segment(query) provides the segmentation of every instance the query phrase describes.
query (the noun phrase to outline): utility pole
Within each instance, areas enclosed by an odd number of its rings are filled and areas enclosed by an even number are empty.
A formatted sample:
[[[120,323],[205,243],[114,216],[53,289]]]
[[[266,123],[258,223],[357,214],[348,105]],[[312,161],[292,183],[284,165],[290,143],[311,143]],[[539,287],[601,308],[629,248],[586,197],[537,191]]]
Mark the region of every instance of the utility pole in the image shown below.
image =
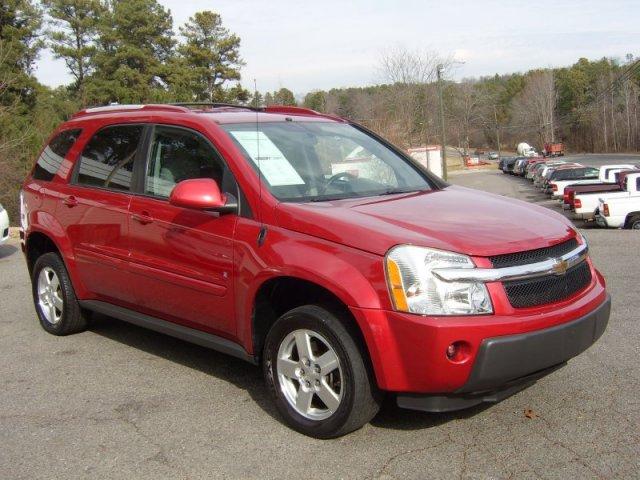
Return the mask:
[[[442,78],[442,74],[444,71],[444,65],[438,63],[437,67],[437,77],[440,108],[441,139],[442,157],[442,171],[443,179],[447,181],[447,171],[446,148],[445,126],[444,109],[443,97]]]
[[[498,123],[497,116],[496,106],[495,105],[493,106],[494,112],[494,117],[496,128],[497,148],[498,158],[502,157],[501,156],[500,137],[500,127]]]

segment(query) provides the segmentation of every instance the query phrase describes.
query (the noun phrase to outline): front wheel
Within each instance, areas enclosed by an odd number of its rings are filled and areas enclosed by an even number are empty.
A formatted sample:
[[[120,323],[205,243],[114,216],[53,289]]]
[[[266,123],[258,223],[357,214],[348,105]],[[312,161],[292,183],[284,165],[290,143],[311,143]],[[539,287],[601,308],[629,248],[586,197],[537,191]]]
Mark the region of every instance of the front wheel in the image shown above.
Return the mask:
[[[279,411],[288,425],[306,435],[318,438],[331,438],[343,435],[359,428],[371,420],[379,410],[380,399],[361,350],[343,322],[332,313],[318,306],[308,305],[293,309],[278,319],[271,329],[266,340],[263,355],[263,367],[265,379]]]

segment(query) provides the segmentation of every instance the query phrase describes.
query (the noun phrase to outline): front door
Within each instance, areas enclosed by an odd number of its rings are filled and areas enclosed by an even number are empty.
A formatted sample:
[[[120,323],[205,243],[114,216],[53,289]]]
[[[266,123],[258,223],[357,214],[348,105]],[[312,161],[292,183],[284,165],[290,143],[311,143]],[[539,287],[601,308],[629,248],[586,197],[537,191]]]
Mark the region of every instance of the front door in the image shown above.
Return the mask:
[[[148,314],[161,317],[194,328],[207,330],[213,333],[231,336],[235,334],[232,282],[233,266],[233,235],[237,218],[236,214],[223,214],[182,208],[171,205],[168,198],[174,186],[180,181],[196,178],[211,178],[217,181],[225,193],[237,194],[235,181],[221,158],[208,141],[197,132],[183,128],[157,125],[152,132],[144,178],[143,194],[133,198],[130,209],[129,230],[131,245],[130,269],[133,273],[140,306]]]

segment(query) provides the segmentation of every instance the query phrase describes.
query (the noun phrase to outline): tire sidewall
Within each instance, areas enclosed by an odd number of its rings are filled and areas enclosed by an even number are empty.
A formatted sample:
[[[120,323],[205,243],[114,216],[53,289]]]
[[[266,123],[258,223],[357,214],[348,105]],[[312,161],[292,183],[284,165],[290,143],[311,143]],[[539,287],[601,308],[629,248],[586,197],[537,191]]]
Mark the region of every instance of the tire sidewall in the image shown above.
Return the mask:
[[[309,310],[297,309],[282,316],[274,325],[268,335],[265,343],[263,367],[265,377],[269,391],[274,398],[277,409],[290,427],[302,433],[319,438],[332,438],[347,421],[353,409],[355,391],[354,374],[351,361],[341,339],[334,332],[335,325],[329,327],[328,320],[338,322],[330,313],[318,308],[316,313]],[[327,340],[338,356],[340,363],[343,377],[342,381],[343,397],[337,411],[331,417],[319,421],[307,419],[293,409],[282,392],[275,366],[281,341],[291,332],[300,329],[307,329],[318,333]]]
[[[60,258],[55,253],[47,253],[38,259],[34,265],[32,279],[32,293],[36,312],[42,327],[50,333],[59,334],[64,328],[65,321],[67,317],[70,303],[73,299],[69,298],[70,293],[68,290],[70,283],[65,269]],[[63,303],[62,315],[60,321],[55,324],[50,323],[46,318],[42,311],[39,301],[38,288],[38,281],[40,273],[45,267],[51,268],[56,274],[59,280],[61,288]]]

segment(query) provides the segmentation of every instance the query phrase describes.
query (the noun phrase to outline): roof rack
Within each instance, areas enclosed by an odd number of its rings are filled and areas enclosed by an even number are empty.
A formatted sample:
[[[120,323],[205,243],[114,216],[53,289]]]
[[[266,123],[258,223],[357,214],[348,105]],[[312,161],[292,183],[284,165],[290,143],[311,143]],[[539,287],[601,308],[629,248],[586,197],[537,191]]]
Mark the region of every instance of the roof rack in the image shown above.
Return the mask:
[[[346,120],[335,115],[321,113],[307,108],[293,106],[271,105],[264,107],[255,107],[246,105],[218,102],[179,102],[181,103],[159,104],[112,104],[105,106],[94,107],[81,110],[71,116],[71,118],[75,118],[105,113],[118,112],[145,111],[170,111],[178,113],[188,113],[193,111],[195,107],[202,107],[210,109],[221,108],[243,109],[256,112],[273,113],[314,116],[327,118],[338,121],[344,122]]]
[[[114,103],[109,105],[89,108],[81,110],[73,114],[71,118],[76,118],[91,115],[95,115],[105,113],[117,112],[146,111],[170,111],[184,113],[190,112],[189,109],[178,105],[166,104],[118,104]]]

